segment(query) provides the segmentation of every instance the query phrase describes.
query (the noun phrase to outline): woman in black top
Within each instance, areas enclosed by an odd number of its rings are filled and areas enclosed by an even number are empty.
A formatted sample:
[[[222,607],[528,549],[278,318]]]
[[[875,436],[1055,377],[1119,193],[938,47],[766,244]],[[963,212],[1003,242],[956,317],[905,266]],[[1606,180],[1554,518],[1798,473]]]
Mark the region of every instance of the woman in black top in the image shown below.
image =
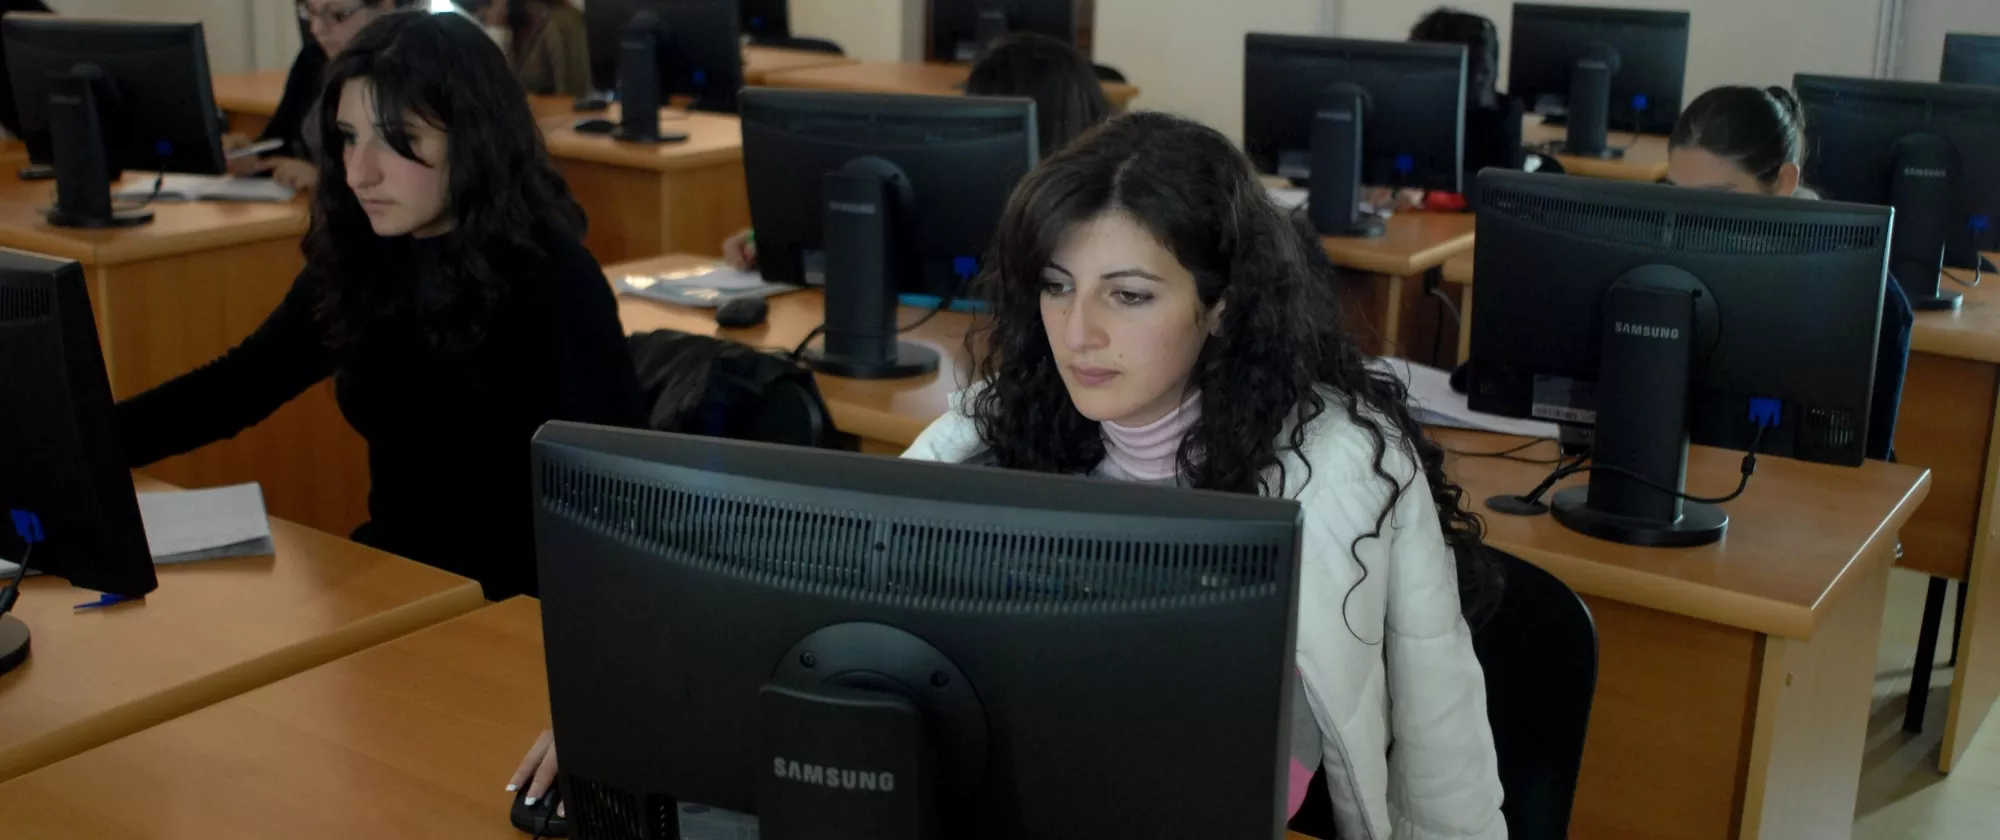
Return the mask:
[[[1523,161],[1522,126],[1524,107],[1520,100],[1500,92],[1497,87],[1500,57],[1500,40],[1495,23],[1483,16],[1447,8],[1440,8],[1428,14],[1413,27],[1409,41],[1461,45],[1468,47],[1468,69],[1465,129],[1464,168],[1470,185],[1470,176],[1487,167],[1520,169]]]
[[[309,189],[317,179],[312,150],[308,148],[306,119],[319,93],[327,61],[376,19],[395,10],[420,8],[425,0],[297,0],[296,7],[305,40],[288,74],[280,104],[257,141],[283,140],[283,148],[263,155],[231,160],[230,172],[239,176],[269,173],[276,180],[298,190]],[[225,148],[231,150],[250,144],[251,139],[233,133],[225,137]]]
[[[371,520],[354,535],[359,541],[479,580],[491,599],[536,592],[528,449],[533,432],[551,418],[636,427],[643,420],[643,404],[608,281],[580,242],[585,218],[552,165],[520,87],[485,32],[459,16],[389,15],[368,27],[328,67],[326,87],[314,104],[319,177],[304,248],[308,264],[279,308],[247,339],[216,361],[118,405],[127,460],[136,467],[233,436],[330,376],[342,413],[369,444]]]

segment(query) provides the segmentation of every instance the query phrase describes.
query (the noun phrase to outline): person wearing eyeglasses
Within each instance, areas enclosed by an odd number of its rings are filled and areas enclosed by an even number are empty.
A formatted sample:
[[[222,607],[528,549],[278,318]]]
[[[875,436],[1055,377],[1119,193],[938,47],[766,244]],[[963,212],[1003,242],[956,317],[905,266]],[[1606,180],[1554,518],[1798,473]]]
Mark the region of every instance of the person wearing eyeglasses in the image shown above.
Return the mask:
[[[284,146],[264,155],[235,159],[230,162],[230,174],[242,176],[265,174],[293,189],[306,190],[317,182],[317,172],[311,161],[313,156],[306,139],[310,134],[305,122],[319,91],[328,58],[339,53],[352,38],[381,16],[397,10],[423,8],[425,0],[296,0],[295,7],[303,28],[311,37],[303,44],[289,72],[279,106],[256,141],[236,133],[224,137],[225,149],[232,150],[260,141],[281,140]]]

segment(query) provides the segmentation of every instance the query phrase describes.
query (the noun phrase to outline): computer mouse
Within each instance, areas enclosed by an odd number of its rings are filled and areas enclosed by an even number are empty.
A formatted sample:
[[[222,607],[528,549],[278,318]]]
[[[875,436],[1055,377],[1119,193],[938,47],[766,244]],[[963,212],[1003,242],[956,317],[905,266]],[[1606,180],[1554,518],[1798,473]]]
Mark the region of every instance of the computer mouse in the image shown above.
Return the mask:
[[[566,815],[558,816],[556,812],[562,801],[560,784],[551,787],[546,794],[531,806],[525,803],[527,792],[526,785],[519,791],[510,812],[512,826],[525,833],[542,838],[566,838],[568,834],[568,823]]]
[[[615,130],[617,123],[611,120],[600,117],[581,119],[574,126],[574,130],[579,133],[588,134],[610,134]]]
[[[750,297],[731,300],[719,307],[715,315],[716,323],[723,328],[740,329],[757,326],[764,323],[769,313],[769,306],[767,300],[761,297]]]

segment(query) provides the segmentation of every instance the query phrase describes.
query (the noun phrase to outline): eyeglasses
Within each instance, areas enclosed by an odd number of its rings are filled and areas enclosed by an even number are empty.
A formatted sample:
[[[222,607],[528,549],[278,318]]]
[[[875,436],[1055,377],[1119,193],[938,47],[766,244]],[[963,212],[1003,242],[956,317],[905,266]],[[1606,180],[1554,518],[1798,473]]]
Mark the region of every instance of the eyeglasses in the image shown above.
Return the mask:
[[[303,1],[296,5],[298,19],[309,23],[316,19],[330,26],[335,26],[345,23],[365,8],[366,2],[356,2],[343,7],[327,8],[315,11]]]

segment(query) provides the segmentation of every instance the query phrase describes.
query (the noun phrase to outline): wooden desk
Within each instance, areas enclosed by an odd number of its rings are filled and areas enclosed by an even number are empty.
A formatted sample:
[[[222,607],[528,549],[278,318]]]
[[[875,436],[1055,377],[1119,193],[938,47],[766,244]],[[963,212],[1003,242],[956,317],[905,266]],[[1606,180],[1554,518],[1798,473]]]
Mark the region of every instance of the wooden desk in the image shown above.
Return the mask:
[[[768,74],[763,83],[772,87],[864,92],[960,95],[970,72],[970,66],[965,64],[868,61],[838,66]],[[1140,92],[1138,88],[1126,83],[1104,82],[1104,92],[1115,110],[1125,111]]]
[[[250,73],[215,75],[210,79],[215,105],[228,115],[230,131],[253,137],[258,136],[275,113],[282,97],[289,69],[277,69]]]
[[[746,85],[757,86],[765,85],[769,76],[781,73],[849,65],[858,62],[842,55],[771,47],[747,46],[743,50],[744,58],[743,74]]]
[[[1599,679],[1571,828],[1577,837],[1709,838],[1845,838],[1850,833],[1858,790],[1887,578],[1896,536],[1929,491],[1930,477],[1919,468],[1874,462],[1853,470],[1766,457],[1742,499],[1726,506],[1732,520],[1725,542],[1697,549],[1648,550],[1599,542],[1567,530],[1550,517],[1518,518],[1485,512],[1488,542],[1554,573],[1583,595],[1594,614],[1600,645]],[[1446,467],[1472,500],[1528,490],[1546,475],[1548,467],[1454,456]],[[1741,454],[1696,446],[1689,460],[1690,492],[1718,491],[1734,485]],[[1466,452],[1498,451],[1519,439],[1440,430],[1434,434],[1448,448]]]
[[[1379,355],[1401,356],[1431,363],[1430,348],[1437,331],[1448,329],[1437,317],[1435,308],[1426,304],[1427,275],[1454,257],[1470,254],[1475,244],[1476,217],[1468,213],[1403,212],[1390,217],[1384,236],[1376,238],[1323,237],[1323,247],[1336,265],[1373,275],[1359,285],[1342,289],[1349,315],[1361,317],[1348,326],[1367,339],[1362,346]]]
[[[0,779],[12,778],[254,688],[475,609],[484,603],[474,582],[273,517],[271,524],[276,556],[203,562],[159,569],[159,588],[145,600],[96,611],[72,612],[73,605],[96,600],[96,595],[51,578],[29,578],[15,611],[32,631],[32,655],[23,666],[0,678]],[[141,491],[173,488],[143,477],[137,482]]]
[[[573,129],[578,115],[565,113],[541,119],[550,154],[591,222],[584,243],[601,264],[610,264],[671,253],[719,255],[725,238],[751,225],[743,164],[740,121],[736,117],[701,113],[665,112],[662,129],[689,134],[687,142],[648,146],[617,141],[608,136],[581,134]],[[619,118],[615,107],[604,115],[608,120]]]
[[[1614,131],[1608,134],[1607,146],[1614,148],[1630,145],[1621,159],[1586,158],[1560,154],[1554,156],[1564,167],[1568,174],[1593,178],[1651,183],[1666,179],[1668,168],[1668,138],[1660,135],[1636,134]],[[1566,139],[1566,128],[1544,125],[1540,116],[1531,114],[1525,117],[1522,134],[1524,144],[1532,148]]]
[[[155,222],[129,229],[87,230],[50,227],[37,212],[52,201],[50,182],[23,182],[0,172],[0,246],[80,261],[85,271],[113,396],[127,398],[216,358],[252,332],[275,308],[304,266],[299,244],[309,216],[303,199],[289,204],[212,202],[155,204]],[[365,445],[337,412],[330,383],[322,383],[238,437],[148,467],[149,473],[184,486],[204,486],[262,480],[269,509],[275,515],[342,535],[366,519],[367,471]]]
[[[971,366],[964,339],[973,322],[972,316],[947,311],[902,338],[932,346],[949,362],[936,373],[911,379],[864,381],[821,375],[815,377],[838,430],[862,438],[863,451],[892,455],[899,454],[948,409],[950,395],[962,389],[969,380]],[[723,337],[759,347],[790,350],[824,319],[824,297],[818,290],[809,290],[772,298],[766,324],[748,330],[718,330],[712,310],[678,307],[626,296],[619,297],[621,319],[629,334],[660,329]],[[606,267],[611,280],[630,274],[650,274],[695,269],[713,262],[710,258],[677,255]],[[925,310],[904,307],[899,314],[906,324],[925,314]]]
[[[525,838],[507,822],[510,795],[500,789],[536,733],[550,721],[539,602],[519,597],[406,636],[214,705],[0,786],[0,824],[20,840],[127,840],[253,840],[336,840],[381,836],[507,840]]]

